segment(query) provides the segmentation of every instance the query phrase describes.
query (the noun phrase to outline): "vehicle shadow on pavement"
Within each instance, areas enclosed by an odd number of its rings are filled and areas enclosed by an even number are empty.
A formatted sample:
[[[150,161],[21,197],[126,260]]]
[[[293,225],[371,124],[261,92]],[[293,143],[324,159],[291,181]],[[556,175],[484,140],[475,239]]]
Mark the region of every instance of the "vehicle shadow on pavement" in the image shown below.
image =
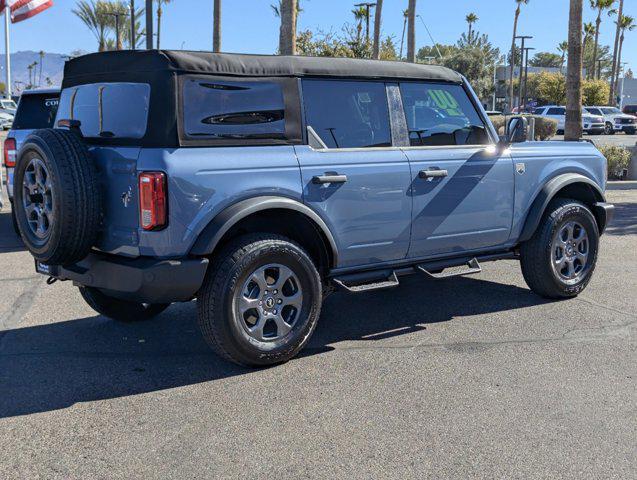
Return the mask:
[[[195,303],[174,305],[154,320],[127,325],[96,316],[4,331],[0,333],[0,418],[16,416],[67,408],[76,403],[123,397],[242,375],[258,374],[258,370],[243,368],[221,360],[210,351],[197,329]],[[418,341],[425,340],[427,324],[457,320],[464,316],[509,310],[544,303],[542,299],[519,287],[472,278],[458,278],[434,282],[420,277],[405,278],[401,287],[392,290],[355,295],[339,292],[327,298],[314,338],[300,356],[315,355],[338,348],[338,343],[343,341],[372,342],[420,331]]]
[[[637,235],[637,203],[615,203],[615,214],[605,232],[606,234],[615,235]]]
[[[0,253],[16,252],[26,250],[20,238],[14,232],[10,210],[5,208],[0,214]]]

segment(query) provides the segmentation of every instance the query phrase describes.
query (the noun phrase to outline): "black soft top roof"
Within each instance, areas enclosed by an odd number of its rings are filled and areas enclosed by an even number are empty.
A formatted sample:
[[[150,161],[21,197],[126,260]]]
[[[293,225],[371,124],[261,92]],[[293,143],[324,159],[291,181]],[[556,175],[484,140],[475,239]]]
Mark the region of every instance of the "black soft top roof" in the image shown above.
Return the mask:
[[[290,56],[256,55],[164,50],[138,50],[136,51],[118,51],[89,54],[68,61],[65,66],[63,87],[98,81],[103,81],[105,77],[115,76],[121,79],[127,75],[138,78],[140,75],[159,76],[174,72],[231,76],[260,77],[297,77],[312,76],[350,78],[413,79],[462,83],[462,77],[457,73],[445,67],[394,61],[383,61],[342,58]]]

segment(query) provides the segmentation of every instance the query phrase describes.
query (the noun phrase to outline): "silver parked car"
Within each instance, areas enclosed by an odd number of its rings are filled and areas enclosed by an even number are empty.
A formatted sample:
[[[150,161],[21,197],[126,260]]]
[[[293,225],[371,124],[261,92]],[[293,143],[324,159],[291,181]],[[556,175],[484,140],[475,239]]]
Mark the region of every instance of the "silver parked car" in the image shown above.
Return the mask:
[[[605,133],[610,135],[622,131],[629,135],[634,135],[637,131],[637,117],[623,113],[618,107],[599,106],[584,107],[584,111],[592,115],[603,117],[605,124]]]

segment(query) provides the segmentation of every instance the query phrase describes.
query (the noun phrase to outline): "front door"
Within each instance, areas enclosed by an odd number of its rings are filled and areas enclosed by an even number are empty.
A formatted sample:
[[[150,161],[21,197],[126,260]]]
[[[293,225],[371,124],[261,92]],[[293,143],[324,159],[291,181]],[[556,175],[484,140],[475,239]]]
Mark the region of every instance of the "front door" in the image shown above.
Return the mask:
[[[488,130],[464,88],[460,85],[407,82],[400,85],[411,146],[404,149],[411,165],[412,179],[410,194],[413,199],[412,234],[408,257],[413,258],[453,255],[492,248],[507,243],[511,230],[514,196],[514,176],[511,155],[497,153]]]
[[[349,267],[402,259],[406,256],[410,242],[411,201],[408,192],[411,176],[407,158],[400,148],[393,148],[385,83],[376,81],[361,81],[304,79],[302,85],[306,123],[312,128],[325,144],[326,148],[315,148],[305,145],[295,147],[300,164],[305,202],[323,217],[333,233],[339,249],[339,267]]]

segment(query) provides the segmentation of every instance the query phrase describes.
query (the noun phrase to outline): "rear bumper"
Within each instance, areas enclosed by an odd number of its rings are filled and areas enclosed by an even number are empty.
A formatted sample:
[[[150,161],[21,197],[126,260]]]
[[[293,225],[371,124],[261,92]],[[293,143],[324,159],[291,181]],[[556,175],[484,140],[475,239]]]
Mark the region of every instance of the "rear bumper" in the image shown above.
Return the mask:
[[[599,226],[599,230],[600,235],[604,232],[606,228],[611,221],[614,215],[615,207],[613,204],[603,202],[599,202],[594,205],[593,211]]]
[[[208,264],[208,259],[202,258],[193,259],[161,260],[150,258],[140,258],[132,259],[95,253],[91,253],[83,260],[71,266],[49,266],[36,263],[36,270],[40,273],[62,280],[70,280],[78,285],[98,288],[108,295],[125,300],[146,303],[168,303],[191,300],[202,285]]]

